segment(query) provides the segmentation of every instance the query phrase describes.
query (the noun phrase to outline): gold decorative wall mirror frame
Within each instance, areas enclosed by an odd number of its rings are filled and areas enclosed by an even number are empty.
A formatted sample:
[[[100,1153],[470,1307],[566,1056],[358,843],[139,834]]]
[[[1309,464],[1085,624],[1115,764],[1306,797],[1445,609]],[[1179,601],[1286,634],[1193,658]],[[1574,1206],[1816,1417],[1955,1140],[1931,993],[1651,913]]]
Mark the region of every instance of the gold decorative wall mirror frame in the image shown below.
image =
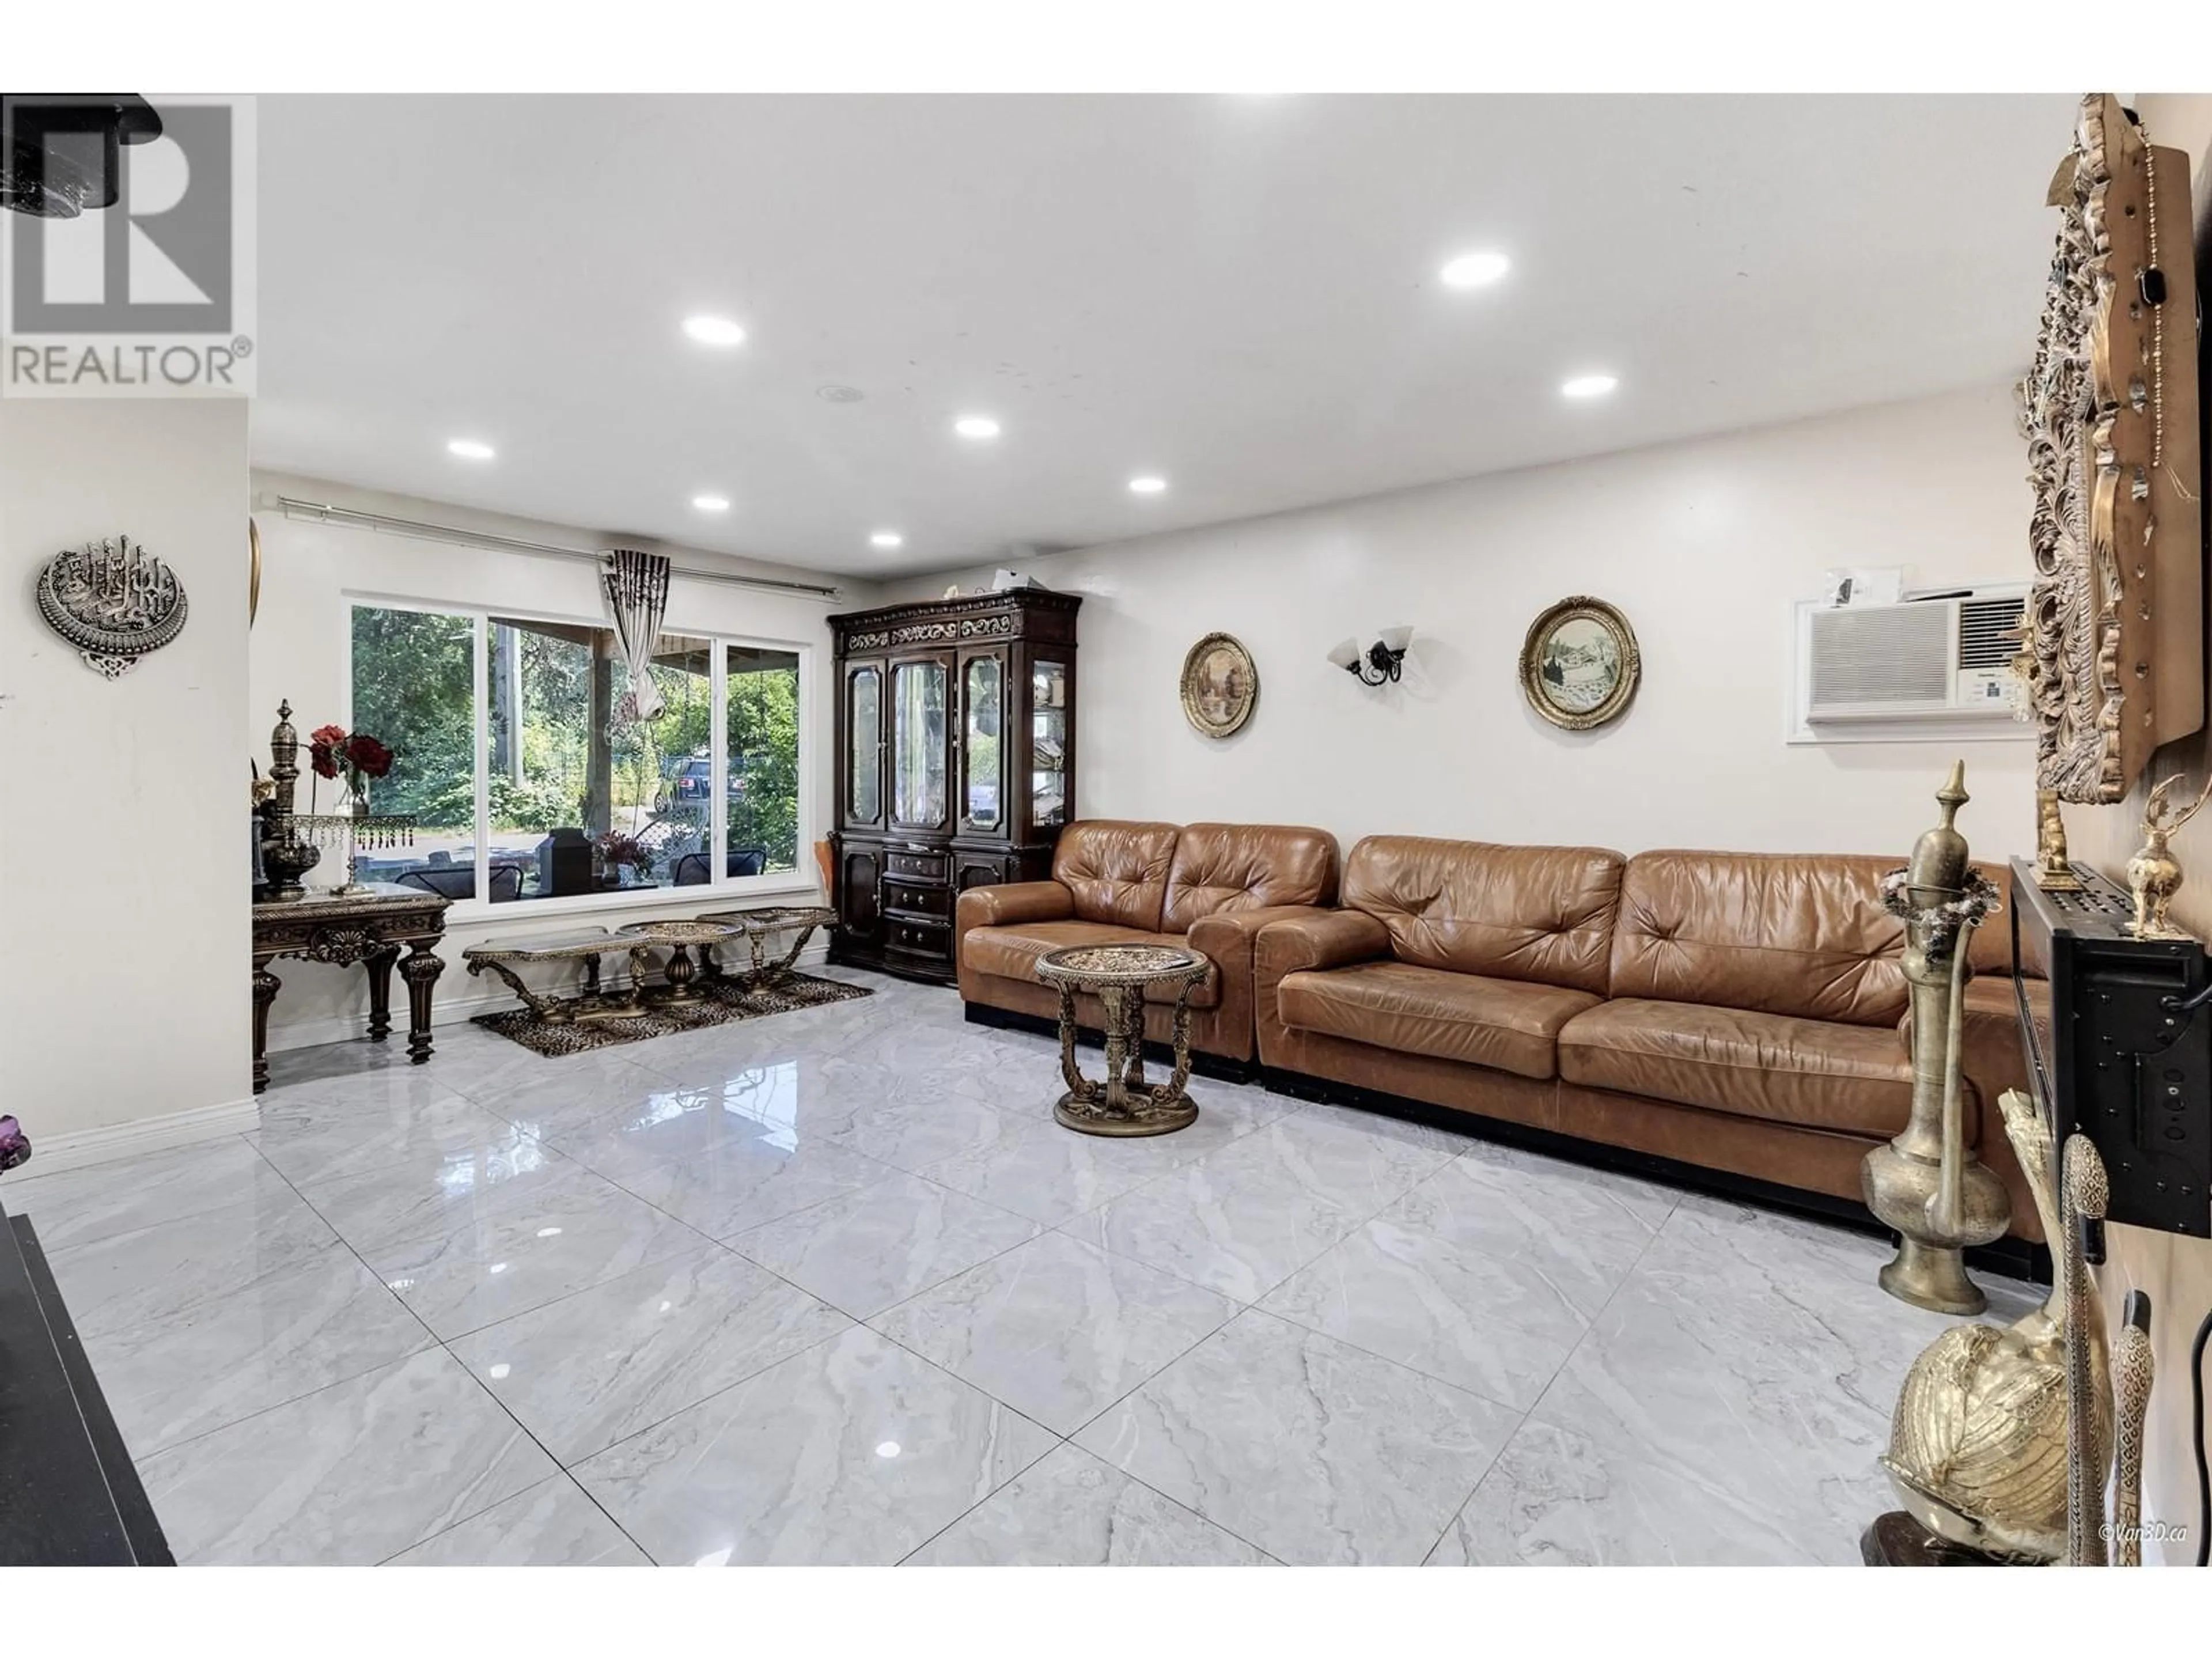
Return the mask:
[[[2109,804],[2124,799],[2157,747],[2198,730],[2203,723],[2201,506],[2197,329],[2188,155],[2152,144],[2131,113],[2108,94],[2083,99],[2074,146],[2055,173],[2047,200],[2063,214],[2033,368],[2019,389],[2034,495],[2029,537],[2036,574],[2025,622],[2027,700],[2038,727],[2038,785],[2071,804]]]

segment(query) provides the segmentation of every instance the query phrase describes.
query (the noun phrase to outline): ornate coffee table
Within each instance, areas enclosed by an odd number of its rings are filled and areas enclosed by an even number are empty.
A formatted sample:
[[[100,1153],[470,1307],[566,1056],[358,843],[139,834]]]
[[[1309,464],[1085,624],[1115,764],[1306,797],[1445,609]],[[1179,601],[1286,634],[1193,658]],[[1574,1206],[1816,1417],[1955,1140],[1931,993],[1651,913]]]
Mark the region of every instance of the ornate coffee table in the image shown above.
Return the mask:
[[[634,987],[642,981],[639,969],[645,950],[654,946],[666,948],[670,953],[663,967],[665,986],[647,994],[653,1000],[676,1005],[697,1000],[704,994],[692,984],[700,971],[689,954],[694,945],[701,949],[702,958],[711,948],[744,936],[743,927],[702,918],[657,920],[629,924],[617,930],[622,938],[631,942]]]
[[[763,907],[702,914],[700,921],[742,929],[750,945],[751,968],[746,981],[749,987],[773,983],[788,972],[816,927],[835,924],[838,912],[828,907],[805,905]],[[781,932],[792,933],[791,943],[778,961],[769,961],[769,940]],[[721,971],[708,945],[702,948],[702,956],[709,976]]]
[[[565,1024],[577,1020],[633,1016],[641,1012],[637,992],[643,951],[602,929],[588,929],[579,933],[507,945],[478,945],[465,950],[462,954],[471,977],[488,970],[504,981],[538,1018],[549,1024]],[[581,997],[569,998],[533,993],[514,970],[513,965],[572,961],[582,963],[585,981]],[[600,958],[607,954],[631,954],[631,982],[627,994],[618,998],[604,996],[600,981]]]
[[[1147,1136],[1177,1131],[1195,1121],[1199,1109],[1184,1091],[1190,1073],[1188,996],[1211,969],[1206,957],[1185,949],[1139,944],[1109,944],[1067,947],[1040,956],[1034,969],[1039,980],[1059,988],[1061,1068],[1068,1090],[1055,1105],[1054,1116],[1061,1125],[1085,1133],[1119,1137]],[[1173,1026],[1174,1070],[1169,1080],[1158,1085],[1148,1085],[1144,1075],[1144,989],[1150,984],[1173,981],[1176,988]],[[1105,1079],[1096,1082],[1081,1077],[1075,1062],[1077,992],[1097,994],[1105,1010]]]

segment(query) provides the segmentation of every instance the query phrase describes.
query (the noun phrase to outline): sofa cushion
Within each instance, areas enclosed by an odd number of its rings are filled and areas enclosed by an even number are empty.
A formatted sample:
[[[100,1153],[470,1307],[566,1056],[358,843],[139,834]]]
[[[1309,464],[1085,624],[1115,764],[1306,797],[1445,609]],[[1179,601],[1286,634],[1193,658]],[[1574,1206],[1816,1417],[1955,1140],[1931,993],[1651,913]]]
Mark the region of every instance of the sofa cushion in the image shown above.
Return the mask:
[[[1628,864],[1613,939],[1611,991],[1615,997],[1703,1004],[1819,1021],[1894,1026],[1905,1009],[1901,923],[1881,907],[1880,878],[1899,861],[1889,858],[1664,851],[1637,854]]]
[[[1079,920],[1151,932],[1160,930],[1169,870],[1177,846],[1178,828],[1171,823],[1095,819],[1077,821],[1063,830],[1055,848],[1052,878],[1070,890]]]
[[[1373,836],[1358,842],[1346,860],[1342,902],[1382,920],[1390,933],[1394,956],[1413,965],[1607,994],[1612,931],[1624,861],[1617,853],[1592,848],[1519,847],[1404,836]]]
[[[1285,976],[1277,989],[1279,1016],[1285,1025],[1389,1048],[1492,1067],[1540,1080],[1555,1075],[1557,1034],[1570,1019],[1600,1002],[1587,992],[1443,970],[1396,961],[1380,961],[1322,971],[1300,971]]]
[[[1328,831],[1297,826],[1195,823],[1182,827],[1168,877],[1161,927],[1169,933],[1183,933],[1203,917],[1223,910],[1297,905],[1327,906],[1334,902],[1337,881],[1335,842]]]
[[[1090,921],[1074,921],[974,927],[962,936],[961,949],[963,965],[974,971],[1019,981],[1036,981],[1035,963],[1038,957],[1065,947],[1110,943],[1137,943],[1188,949],[1185,939],[1152,932]],[[1192,1008],[1216,1007],[1221,1000],[1218,970],[1209,957],[1207,975],[1190,994]],[[1145,1000],[1172,1006],[1176,988],[1161,981],[1144,988]]]
[[[1911,1096],[1911,1064],[1894,1030],[1682,1002],[1626,998],[1610,1000],[1573,1017],[1559,1034],[1559,1075],[1571,1082],[1747,1116],[1874,1138],[1888,1138],[1905,1126]]]

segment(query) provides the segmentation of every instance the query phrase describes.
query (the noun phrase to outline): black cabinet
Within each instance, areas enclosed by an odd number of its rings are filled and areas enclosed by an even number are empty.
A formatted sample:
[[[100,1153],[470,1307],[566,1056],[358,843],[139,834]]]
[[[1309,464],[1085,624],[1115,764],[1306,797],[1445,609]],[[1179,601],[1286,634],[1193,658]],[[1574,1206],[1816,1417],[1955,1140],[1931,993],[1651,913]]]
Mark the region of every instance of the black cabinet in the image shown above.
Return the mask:
[[[939,982],[953,977],[951,925],[957,893],[973,886],[1044,878],[1060,830],[1074,816],[1077,597],[1037,589],[1018,590],[893,606],[830,617],[837,653],[837,827],[831,834],[839,924],[832,938],[831,959]]]

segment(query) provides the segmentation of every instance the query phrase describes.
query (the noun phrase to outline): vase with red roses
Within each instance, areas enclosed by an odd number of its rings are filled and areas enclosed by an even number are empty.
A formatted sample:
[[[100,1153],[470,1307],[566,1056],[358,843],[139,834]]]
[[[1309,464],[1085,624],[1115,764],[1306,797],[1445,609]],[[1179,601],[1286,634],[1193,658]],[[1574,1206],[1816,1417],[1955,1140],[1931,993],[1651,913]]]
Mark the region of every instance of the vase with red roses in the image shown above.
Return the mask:
[[[333,723],[315,730],[310,736],[310,764],[318,778],[344,781],[349,809],[355,817],[368,817],[368,782],[387,775],[397,757],[393,750],[372,735],[360,732],[349,732]]]

